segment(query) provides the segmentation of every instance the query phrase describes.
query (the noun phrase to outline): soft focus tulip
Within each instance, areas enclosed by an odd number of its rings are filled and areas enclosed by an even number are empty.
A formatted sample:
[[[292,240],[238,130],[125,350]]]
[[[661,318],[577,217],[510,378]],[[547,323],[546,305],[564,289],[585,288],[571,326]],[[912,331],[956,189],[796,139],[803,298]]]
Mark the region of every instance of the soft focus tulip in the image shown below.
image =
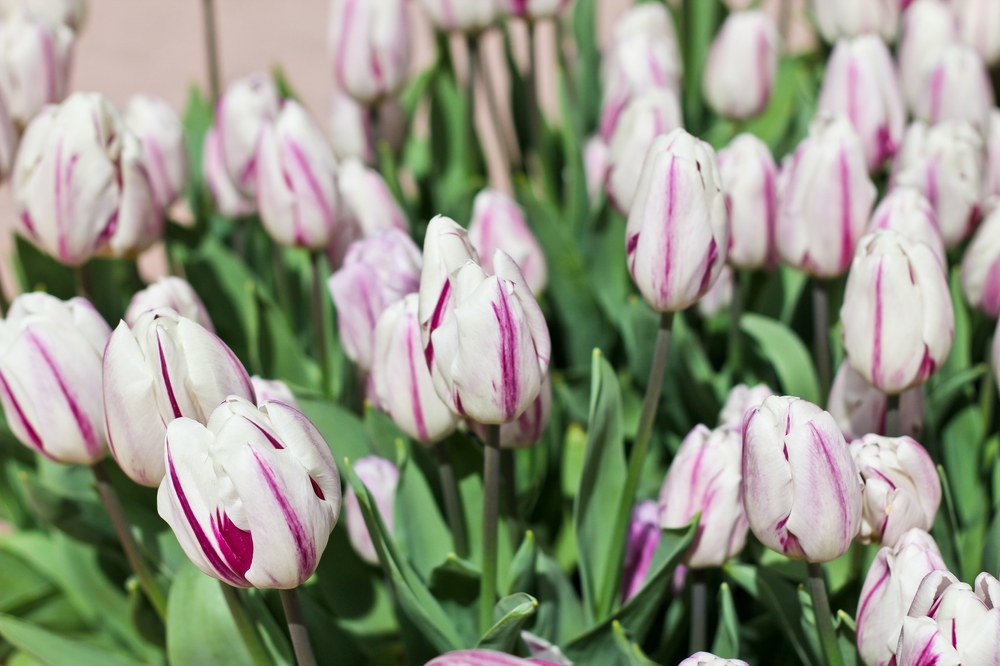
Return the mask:
[[[501,249],[517,263],[532,293],[539,294],[545,287],[547,280],[547,263],[540,245],[528,226],[524,213],[514,200],[498,190],[487,189],[480,192],[473,201],[472,219],[468,229],[469,239],[479,256],[481,265],[488,274],[493,274],[492,257],[495,249]]]
[[[345,160],[352,157],[357,158],[366,164],[372,164],[375,159],[375,148],[373,144],[371,121],[369,110],[350,96],[340,91],[334,91],[329,118],[329,125],[332,148],[338,160]]]
[[[122,321],[111,336],[104,354],[104,408],[111,450],[122,470],[131,478],[142,485],[158,486],[165,473],[163,447],[167,424],[177,418],[186,416],[204,424],[214,410],[230,395],[254,400],[254,391],[245,369],[229,348],[216,335],[167,307],[142,313],[131,328]]]
[[[986,137],[987,143],[987,166],[988,174],[985,196],[991,196],[995,199],[1000,199],[1000,109],[994,109],[991,113],[988,132]]]
[[[634,98],[625,109],[616,127],[609,146],[609,167],[607,177],[607,189],[610,200],[623,215],[627,215],[631,208],[642,173],[646,156],[655,139],[659,136],[667,134],[682,126],[681,110],[676,93],[667,88],[655,88]]]
[[[830,390],[827,406],[847,440],[853,440],[870,433],[886,435],[888,400],[886,394],[870,384],[853,369],[848,360],[844,360],[837,372]],[[918,438],[922,430],[924,403],[923,394],[920,386],[901,393],[899,403],[899,434]]]
[[[434,373],[432,333],[443,323],[454,307],[453,286],[450,279],[451,274],[460,268],[468,261],[479,262],[479,257],[469,239],[467,231],[449,218],[438,215],[429,222],[425,235],[423,251],[423,263],[419,283],[419,309],[418,313],[427,363]]]
[[[873,433],[851,442],[850,449],[864,484],[863,497],[864,505],[861,530],[857,538],[863,543],[881,542],[885,546],[894,546],[904,534],[914,527],[928,532],[933,524],[941,499],[941,486],[933,460],[921,445],[909,437],[884,437]]]
[[[913,242],[926,244],[938,259],[943,269],[947,269],[947,259],[943,242],[934,209],[920,190],[915,187],[904,186],[894,188],[884,197],[873,213],[867,231],[871,233],[879,229],[889,229],[897,232]]]
[[[573,666],[573,663],[567,659],[558,646],[554,645],[550,642],[526,630],[522,630],[520,636],[532,657],[528,663],[540,664],[546,664],[550,666]]]
[[[454,0],[420,0],[421,4],[437,28],[446,32],[457,31],[469,33],[477,33],[492,24],[502,13],[506,4],[505,0],[462,0],[458,2]]]
[[[861,240],[848,277],[841,313],[844,346],[854,370],[875,387],[888,394],[898,394],[927,380],[949,356],[954,332],[954,314],[947,280],[937,259],[929,247],[921,243],[913,243],[893,230],[879,230]]]
[[[251,214],[255,211],[255,201],[238,190],[230,177],[225,164],[225,159],[222,148],[221,135],[217,128],[213,126],[207,131],[202,148],[202,169],[208,188],[212,194],[215,201],[216,207],[221,214],[228,217],[239,217]]]
[[[962,259],[962,287],[970,305],[980,309],[993,318],[1000,316],[1000,207],[996,207],[986,218],[977,230]]]
[[[842,39],[838,41],[827,65],[818,101],[818,113],[841,114],[848,118],[862,141],[869,171],[876,172],[887,159],[892,157],[900,144],[905,127],[906,115],[898,74],[887,46],[877,35],[869,34],[850,39]]]
[[[559,666],[561,664],[539,659],[524,659],[504,653],[486,649],[476,649],[474,650],[462,650],[445,653],[429,661],[425,666]]]
[[[648,153],[626,228],[626,248],[629,271],[647,302],[658,311],[682,311],[703,296],[717,279],[725,262],[729,239],[727,213],[714,151],[709,145],[680,129],[655,140]]]
[[[735,429],[742,438],[745,414],[752,409],[761,405],[765,399],[775,394],[765,383],[761,383],[749,388],[746,384],[738,384],[731,389],[723,406],[720,411],[718,423],[720,428]]]
[[[182,122],[170,104],[162,98],[148,95],[134,95],[126,107],[123,117],[126,127],[138,137],[142,148],[143,160],[149,173],[156,204],[161,209],[168,207],[184,189],[187,177],[187,150]]]
[[[348,357],[364,370],[371,369],[374,332],[380,315],[387,307],[420,287],[421,256],[419,249],[406,233],[396,229],[388,229],[352,244],[349,248],[342,267],[329,278],[328,287],[337,310],[338,329],[344,350]]]
[[[374,341],[371,365],[371,378],[378,401],[405,434],[425,444],[433,444],[447,437],[456,427],[458,419],[437,395],[423,351],[420,326],[417,314],[419,296],[411,293],[389,305],[380,316],[374,329]]]
[[[434,384],[439,396],[456,413],[484,424],[503,424],[518,418],[537,398],[548,369],[551,352],[549,332],[543,314],[516,264],[507,254],[498,249],[493,256],[494,276],[488,276],[478,264],[470,261],[449,277],[453,291],[454,309],[432,333],[433,353],[428,362],[434,365]]]
[[[16,155],[18,139],[18,135],[6,104],[0,96],[0,181],[6,181],[12,172]]]
[[[703,425],[697,425],[685,438],[671,464],[659,494],[660,523],[663,528],[675,528],[685,526],[697,513],[701,513],[698,532],[684,559],[684,564],[693,569],[717,567],[740,552],[746,543],[748,524],[743,502],[741,478],[742,441],[739,432],[729,428],[720,428],[712,432]]]
[[[718,167],[730,223],[729,264],[738,268],[755,269],[776,264],[775,241],[775,230],[777,211],[776,185],[777,181],[777,168],[769,148],[757,137],[747,132],[734,138],[729,145],[718,152]]]
[[[0,0],[0,16],[7,18],[17,13],[24,13],[33,18],[42,20],[52,25],[64,25],[78,33],[86,20],[87,8],[85,0]]]
[[[813,563],[831,561],[846,552],[860,528],[862,515],[862,484],[847,444],[832,416],[815,405],[799,398],[772,396],[747,414],[744,423],[742,472],[744,505],[751,529],[764,545],[793,559],[803,559]]]
[[[823,278],[837,277],[848,270],[858,241],[864,233],[876,196],[876,189],[869,177],[862,143],[848,120],[839,116],[817,118],[811,125],[809,135],[799,145],[783,171],[776,231],[777,250],[782,261],[811,275]]]
[[[626,601],[636,594],[643,586],[660,540],[660,511],[658,503],[653,500],[642,500],[633,507],[628,530],[622,580],[622,601]]]
[[[410,54],[410,32],[405,0],[333,0],[331,7],[328,40],[333,72],[337,87],[364,104],[373,104],[385,97],[396,93],[405,81]],[[456,5],[473,4],[466,0]]]
[[[895,38],[900,9],[901,0],[813,0],[813,10],[816,23],[826,42],[833,43],[841,37],[853,37],[870,32],[876,32],[887,41],[891,42]]]
[[[968,45],[974,49],[989,66],[993,66],[1000,62],[1000,4],[992,0],[951,0],[958,18],[961,39]]]
[[[277,379],[268,380],[255,375],[250,378],[255,395],[258,407],[263,406],[265,403],[274,401],[283,403],[298,410],[299,406],[298,401],[286,383]]]
[[[533,446],[540,441],[548,425],[552,403],[552,393],[550,377],[546,374],[544,378],[538,395],[529,407],[516,419],[500,425],[500,448],[521,448]],[[473,421],[468,423],[469,427],[482,441],[486,442],[487,430],[486,425]]]
[[[509,0],[509,5],[510,13],[513,15],[530,19],[540,19],[553,17],[561,13],[569,4],[571,0]]]
[[[0,321],[0,397],[9,427],[22,443],[56,462],[90,464],[102,459],[107,452],[107,438],[103,414],[101,358],[111,330],[90,303],[80,297],[65,302],[45,293],[38,292],[21,295],[12,303],[6,318]]]
[[[936,60],[927,70],[914,110],[914,116],[933,125],[948,121],[967,121],[979,132],[985,132],[988,126],[990,110],[994,105],[993,88],[986,68],[978,54],[967,46],[954,44],[943,49]]]
[[[313,575],[341,509],[340,479],[332,454],[321,434],[302,413],[278,401],[261,406],[232,395],[214,410],[206,425],[189,418],[174,419],[166,429],[165,446],[166,475],[159,487],[157,502],[159,515],[170,525],[186,554],[202,572],[236,587],[293,589]]]
[[[747,662],[737,659],[725,659],[703,651],[694,654],[680,662],[679,666],[748,666]]]
[[[22,12],[16,12],[0,21],[0,91],[13,121],[22,130],[45,105],[61,102],[68,92],[71,60],[75,38],[72,30],[65,25],[51,24],[39,19],[34,19]]]
[[[377,170],[367,167],[357,158],[348,158],[338,168],[338,185],[345,225],[356,224],[364,238],[383,229],[394,228],[409,232],[409,222],[406,214]]]
[[[778,37],[777,28],[772,18],[762,10],[732,12],[724,22],[715,37],[707,57],[704,73],[703,86],[706,101],[710,107],[722,116],[737,119],[745,119],[759,114],[767,107],[774,87],[778,61]]]
[[[859,597],[856,624],[856,633],[858,650],[865,664],[869,666],[889,666],[897,643],[901,626],[921,581],[933,571],[947,569],[933,538],[924,530],[912,529],[902,535],[894,546],[881,548],[869,568]]]
[[[170,308],[182,316],[192,320],[213,333],[214,327],[204,304],[190,284],[182,278],[173,276],[164,276],[154,283],[134,294],[124,316],[124,320],[130,327],[134,325],[142,313],[163,307]]]
[[[394,533],[394,510],[395,494],[399,479],[399,470],[392,462],[374,455],[361,458],[352,464],[353,470],[375,498],[376,505],[384,523],[390,534]],[[363,517],[359,501],[352,486],[348,485],[347,494],[344,501],[343,513],[350,542],[357,554],[365,561],[376,566],[380,563],[374,544]]]
[[[586,176],[587,188],[589,198],[592,202],[596,200],[603,188],[610,165],[610,150],[608,145],[598,134],[589,138],[585,144],[583,157]]]
[[[105,248],[101,253],[117,257],[134,258],[163,237],[165,224],[163,210],[158,204],[149,166],[145,161],[142,142],[129,131],[124,131],[121,138],[121,153],[119,167],[119,205],[112,232]],[[65,172],[67,178],[71,178],[73,169],[70,165]],[[56,183],[56,191],[60,190],[62,184]]]
[[[903,621],[895,656],[897,666],[993,666],[1000,655],[1000,582],[988,573],[980,573],[972,588],[948,572],[939,570],[928,574],[919,585],[907,616]]]
[[[935,211],[939,228],[946,247],[954,247],[972,231],[979,219],[984,168],[983,142],[979,133],[968,123],[949,122],[931,127],[919,121],[911,124],[904,137],[903,144],[894,161],[892,183],[896,186],[911,186],[921,190]]]
[[[231,182],[239,192],[248,197],[254,196],[257,173],[258,146],[263,128],[277,118],[282,104],[276,87],[268,75],[260,72],[235,80],[229,85],[217,104],[215,115],[215,125],[219,134],[222,162]]]
[[[947,0],[914,0],[903,14],[902,29],[897,55],[903,93],[910,109],[916,109],[927,75],[935,65],[942,51],[948,46],[958,41],[958,24],[951,6]]]
[[[731,306],[734,289],[734,270],[727,264],[723,268],[718,278],[712,286],[698,301],[696,305],[699,314],[704,318],[711,318]]]

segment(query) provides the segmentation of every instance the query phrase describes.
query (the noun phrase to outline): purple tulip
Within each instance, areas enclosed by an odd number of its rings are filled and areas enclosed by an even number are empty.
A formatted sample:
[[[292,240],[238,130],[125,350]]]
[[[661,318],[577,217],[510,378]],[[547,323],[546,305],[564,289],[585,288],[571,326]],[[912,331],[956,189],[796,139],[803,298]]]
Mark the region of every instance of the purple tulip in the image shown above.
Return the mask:
[[[70,69],[75,38],[74,32],[67,26],[48,22],[27,12],[14,12],[0,21],[0,92],[16,126],[23,130],[45,105],[60,103],[69,91]]]
[[[887,194],[876,208],[868,225],[868,234],[880,229],[890,229],[899,233],[914,243],[925,243],[938,259],[943,269],[947,267],[947,259],[943,242],[934,209],[918,188],[902,186],[893,189]]]
[[[970,304],[982,310],[988,315],[995,318],[1000,314],[1000,208],[996,208],[979,227],[965,252],[962,262],[962,282],[963,290]]]
[[[379,512],[390,534],[394,533],[394,506],[396,489],[399,481],[399,470],[394,464],[385,459],[372,455],[357,460],[352,466],[353,470],[373,495]],[[379,565],[379,558],[364,519],[358,499],[352,486],[349,485],[343,508],[348,534],[352,547],[363,560],[375,566]]]
[[[824,39],[830,44],[842,37],[854,37],[865,33],[876,32],[885,40],[891,42],[895,38],[900,9],[901,0],[816,0],[812,3],[816,24]]]
[[[155,201],[158,208],[164,209],[174,202],[184,189],[187,178],[187,151],[183,124],[171,105],[164,98],[148,95],[134,95],[128,102],[123,117],[126,127],[138,137],[142,148],[143,160],[148,170]]]
[[[923,78],[921,89],[914,108],[914,116],[933,125],[948,121],[969,122],[978,132],[986,132],[988,125],[990,111],[993,107],[994,94],[988,71],[979,55],[972,49],[961,44],[953,44],[943,48]]]
[[[383,229],[394,228],[409,232],[409,222],[406,214],[377,170],[367,167],[357,158],[348,158],[338,168],[338,186],[343,215],[347,224],[355,223],[365,238]]]
[[[468,236],[468,232],[449,218],[438,215],[431,220],[426,231],[423,250],[423,262],[419,283],[419,302],[418,315],[421,326],[423,343],[428,366],[434,374],[434,350],[431,336],[448,317],[454,308],[453,286],[449,276],[469,261],[478,262],[479,258]]]
[[[302,413],[280,402],[266,403],[259,408],[243,398],[230,396],[213,412],[206,425],[189,418],[174,419],[167,428],[164,454],[166,473],[159,487],[157,502],[159,515],[170,525],[186,554],[202,572],[236,587],[293,589],[313,575],[341,509],[340,478],[330,450],[315,426]]]
[[[548,666],[562,666],[554,662],[537,659],[524,659],[504,653],[483,649],[464,650],[449,652],[432,659],[424,666],[529,666],[533,665]]]
[[[719,415],[719,427],[733,429],[742,437],[745,416],[750,410],[761,405],[765,399],[775,394],[764,382],[752,387],[742,384],[734,386],[730,391]]]
[[[548,425],[552,403],[552,393],[550,377],[547,373],[544,378],[538,395],[529,407],[516,419],[502,424],[500,430],[500,447],[505,448],[518,448],[531,447],[540,441]],[[482,424],[472,420],[468,426],[482,441],[486,441],[486,427]]]
[[[162,307],[170,308],[182,316],[192,320],[211,332],[215,330],[205,306],[191,285],[183,278],[172,276],[164,276],[144,289],[134,293],[123,319],[130,327],[134,325],[141,314]]]
[[[653,556],[656,552],[656,547],[660,545],[660,507],[654,500],[643,500],[632,507],[632,517],[628,527],[628,539],[625,544],[625,564],[622,576],[622,602],[627,601],[636,595],[646,581],[646,577],[653,562]]]
[[[256,375],[250,377],[258,408],[267,402],[280,402],[296,409],[300,408],[297,399],[286,383],[277,379],[264,379]]]
[[[948,46],[959,41],[958,22],[950,3],[945,0],[914,0],[903,14],[901,37],[897,53],[902,87],[907,104],[912,109],[916,108],[923,90],[925,80],[943,50]]]
[[[710,653],[701,651],[694,654],[680,662],[679,666],[748,666],[747,662],[737,659],[725,659]]]
[[[722,116],[737,119],[745,119],[760,114],[767,106],[770,100],[777,72],[778,58],[778,31],[774,21],[767,13],[759,10],[731,12],[720,28],[713,41],[705,64],[703,86],[705,98],[709,106]]]
[[[846,439],[850,441],[870,433],[886,435],[888,400],[886,394],[870,384],[852,368],[849,361],[845,359],[836,373],[829,395],[827,408],[838,424]],[[917,438],[922,431],[923,421],[924,401],[921,387],[916,387],[900,394],[899,404],[899,434]]]
[[[730,239],[728,262],[737,268],[752,269],[776,266],[775,230],[777,211],[777,168],[768,146],[752,134],[744,133],[734,138],[727,147],[718,152],[718,163],[720,176],[730,221]]]
[[[397,92],[405,82],[410,56],[410,31],[406,2],[402,0],[333,0],[331,7],[328,41],[336,87],[364,104],[371,105]]]
[[[219,100],[215,112],[215,124],[219,137],[219,146],[224,167],[230,181],[236,189],[246,197],[254,197],[257,171],[257,155],[260,138],[265,125],[274,121],[278,116],[282,103],[276,87],[269,76],[261,71],[231,82]]]
[[[107,435],[103,416],[101,359],[111,330],[89,302],[79,297],[64,302],[43,292],[22,294],[11,304],[7,317],[0,322],[0,397],[10,429],[22,443],[56,462],[90,464],[102,459],[107,453]]]
[[[484,189],[473,200],[472,219],[468,229],[469,239],[480,258],[482,266],[487,273],[493,274],[491,258],[496,249],[501,249],[512,258],[521,270],[532,293],[538,294],[543,291],[547,281],[547,263],[541,247],[528,226],[524,213],[514,200],[498,190]]]

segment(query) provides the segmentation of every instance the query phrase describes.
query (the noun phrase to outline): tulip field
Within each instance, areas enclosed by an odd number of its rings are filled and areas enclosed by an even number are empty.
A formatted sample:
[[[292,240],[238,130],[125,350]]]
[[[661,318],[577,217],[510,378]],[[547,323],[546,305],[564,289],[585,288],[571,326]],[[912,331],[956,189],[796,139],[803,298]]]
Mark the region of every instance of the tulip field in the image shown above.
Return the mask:
[[[192,86],[184,109],[141,89],[120,109],[102,92],[72,86],[74,45],[91,22],[84,0],[0,0],[0,175],[13,203],[0,245],[0,666],[779,666],[1000,666],[1000,43],[1000,0],[330,0],[327,51],[313,54],[330,71],[330,108],[308,107],[291,68],[221,80],[213,0],[202,0],[207,87]]]

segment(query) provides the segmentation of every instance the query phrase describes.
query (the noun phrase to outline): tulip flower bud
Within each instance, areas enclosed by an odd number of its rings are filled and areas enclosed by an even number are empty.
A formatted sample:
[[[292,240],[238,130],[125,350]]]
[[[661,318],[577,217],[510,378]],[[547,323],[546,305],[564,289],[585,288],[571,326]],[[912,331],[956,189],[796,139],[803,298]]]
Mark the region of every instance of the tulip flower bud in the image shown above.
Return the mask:
[[[121,180],[118,213],[113,230],[105,248],[99,253],[119,257],[133,258],[163,237],[165,222],[162,209],[157,203],[149,166],[145,161],[142,144],[134,134],[126,130],[121,138],[120,176]]]
[[[929,68],[923,79],[921,89],[914,108],[914,116],[933,125],[948,121],[964,121],[969,123],[979,132],[986,132],[988,125],[990,111],[994,103],[994,94],[987,70],[978,54],[969,47],[959,44],[952,44],[942,49],[937,58]]]
[[[337,309],[338,328],[345,352],[361,369],[368,370],[372,365],[373,337],[378,318],[387,307],[420,287],[421,256],[419,250],[407,234],[397,229],[386,229],[370,237],[353,243],[349,248],[342,267],[329,278],[328,287]]]
[[[627,539],[622,582],[622,599],[623,603],[636,594],[643,586],[660,540],[660,510],[657,502],[650,500],[642,500],[635,505],[632,510]]]
[[[269,402],[280,402],[299,410],[299,404],[295,396],[285,382],[277,379],[268,380],[255,375],[250,378],[255,395],[258,408]]]
[[[903,14],[902,30],[897,55],[903,92],[908,106],[912,109],[916,109],[924,86],[924,80],[934,66],[945,47],[958,42],[959,37],[957,20],[950,4],[944,0],[914,0]]]
[[[469,261],[451,276],[454,310],[431,334],[432,354],[428,360],[434,367],[433,378],[438,395],[456,413],[484,424],[502,424],[517,419],[537,398],[549,365],[551,345],[547,324],[517,265],[507,254],[498,249],[493,256],[494,276],[488,276],[478,264]]]
[[[338,160],[345,160],[352,157],[357,158],[366,164],[374,164],[375,157],[370,116],[367,108],[363,106],[352,97],[340,91],[334,91],[329,118],[329,128],[333,152]]]
[[[946,123],[932,127],[918,121],[910,124],[893,166],[892,187],[908,185],[921,190],[935,211],[940,231],[946,247],[954,247],[970,233],[979,219],[984,168],[983,142],[980,134],[968,123]]]
[[[183,124],[174,110],[167,101],[159,97],[144,95],[134,95],[126,107],[123,117],[126,126],[139,139],[142,149],[143,161],[148,171],[156,205],[159,209],[164,209],[174,202],[184,188],[187,177],[187,157]]]
[[[902,186],[891,190],[876,208],[869,223],[867,231],[871,233],[879,229],[888,229],[898,232],[912,242],[925,244],[931,249],[943,268],[947,268],[947,259],[935,212],[933,208],[920,190],[914,187]]]
[[[434,373],[432,334],[444,321],[455,307],[450,277],[453,272],[460,268],[468,261],[478,262],[479,258],[468,237],[468,232],[449,218],[438,215],[431,220],[426,231],[423,250],[423,263],[419,284],[419,304],[418,313],[427,362]]]
[[[536,659],[524,659],[504,653],[486,649],[475,649],[454,651],[443,654],[429,661],[425,666],[562,666],[554,662]]]
[[[20,129],[25,128],[35,115],[47,104],[55,104],[61,102],[68,92],[71,58],[75,38],[72,30],[65,25],[51,24],[22,12],[15,12],[0,22],[0,91],[15,125]]]
[[[610,156],[609,146],[598,134],[589,138],[585,144],[583,157],[586,176],[588,196],[591,202],[595,201],[601,192],[605,182],[609,168]]]
[[[747,662],[737,659],[725,659],[703,651],[694,654],[680,662],[679,666],[748,666]]]
[[[529,228],[523,212],[514,200],[498,190],[484,189],[476,196],[473,203],[472,219],[468,229],[469,239],[481,259],[481,265],[488,274],[494,273],[491,259],[496,249],[501,249],[515,261],[523,274],[532,293],[538,294],[543,291],[547,281],[547,263],[543,251]]]
[[[827,65],[818,102],[819,113],[842,114],[849,119],[862,142],[869,172],[876,172],[887,159],[893,156],[902,138],[905,127],[906,115],[899,78],[892,57],[885,43],[876,35],[869,34],[850,39],[839,39]]]
[[[630,274],[648,303],[658,311],[680,311],[700,299],[715,282],[723,267],[729,242],[728,222],[715,155],[711,147],[680,128],[667,135],[657,137],[649,149],[626,228],[626,249]]]
[[[619,16],[613,27],[613,43],[622,44],[633,40],[641,35],[649,36],[659,41],[670,43],[676,50],[678,41],[672,18],[667,8],[660,4],[639,3],[630,7]]]
[[[364,104],[370,105],[396,93],[405,81],[410,52],[410,34],[405,0],[383,0],[360,2],[356,0],[333,0],[331,7],[328,42],[336,86]]]
[[[510,8],[510,13],[515,16],[526,18],[534,20],[554,17],[562,13],[564,9],[569,5],[570,0],[509,0]]]
[[[218,129],[222,160],[231,183],[246,197],[254,197],[257,172],[258,146],[264,126],[276,120],[282,104],[276,86],[266,74],[259,72],[231,82],[216,106],[215,125]]]
[[[162,307],[170,308],[182,316],[192,320],[211,332],[215,330],[205,306],[191,285],[183,278],[172,276],[165,276],[144,289],[134,294],[124,316],[124,320],[130,327],[134,325],[141,314]]]
[[[104,408],[111,450],[123,471],[139,484],[156,487],[164,476],[163,444],[167,425],[176,418],[189,417],[203,424],[228,395],[254,400],[254,391],[246,371],[233,353],[219,338],[196,323],[167,307],[142,313],[131,328],[124,322],[120,323],[108,342],[103,361],[104,383]]]
[[[54,26],[65,25],[71,30],[78,33],[83,26],[86,18],[86,0],[0,0],[0,17],[7,19],[21,12],[35,20],[40,20]]]
[[[723,266],[718,278],[709,290],[698,301],[696,305],[699,314],[704,318],[710,318],[715,316],[731,305],[733,296],[734,284],[733,270],[728,264]]]
[[[991,112],[989,129],[987,135],[987,167],[988,173],[986,190],[985,195],[1000,199],[1000,109],[995,109]]]
[[[775,394],[764,382],[752,387],[742,384],[734,386],[730,391],[719,415],[719,428],[726,428],[734,430],[742,437],[744,419],[747,412],[756,407],[760,406],[766,398]]]
[[[799,398],[772,396],[746,414],[744,424],[742,472],[744,505],[751,529],[764,545],[791,558],[817,562],[830,562],[846,552],[860,528],[862,515],[862,484],[848,447],[832,416],[815,405]]]
[[[844,346],[854,370],[875,387],[888,394],[897,394],[925,382],[947,358],[951,348],[954,330],[954,316],[948,284],[940,264],[929,247],[921,243],[913,243],[894,231],[880,230],[862,239],[849,273],[841,313]]]
[[[547,427],[551,411],[552,399],[552,393],[550,377],[547,373],[544,378],[538,395],[529,407],[515,420],[502,424],[500,430],[500,447],[505,448],[520,448],[531,447],[540,441]],[[482,441],[486,442],[487,430],[486,425],[471,420],[467,425]]]
[[[374,455],[358,459],[351,467],[375,498],[376,505],[383,521],[390,533],[394,533],[394,506],[396,489],[399,481],[399,470],[392,462]],[[358,499],[352,486],[349,485],[343,507],[347,530],[352,547],[361,558],[370,564],[378,566],[379,558],[364,519]]]
[[[876,194],[876,189],[869,177],[862,143],[847,118],[826,116],[813,120],[809,135],[800,143],[782,175],[783,185],[779,190],[779,208],[776,231],[777,251],[782,261],[811,275],[824,278],[837,277],[848,269],[858,241],[864,233]]]
[[[743,133],[734,138],[727,147],[718,152],[718,163],[720,176],[730,221],[730,242],[728,256],[729,263],[737,268],[754,269],[776,265],[775,232],[777,209],[776,187],[777,168],[769,148],[753,134]]]
[[[870,384],[853,369],[847,359],[841,363],[833,382],[828,399],[828,410],[834,418],[847,440],[853,440],[869,433],[886,434],[888,400],[886,394]],[[921,387],[916,387],[901,394],[899,402],[899,434],[916,438],[922,432],[924,403]]]
[[[970,305],[980,309],[993,318],[1000,316],[1000,206],[991,212],[977,230],[966,250],[962,262],[962,287]]]
[[[987,65],[993,66],[1000,62],[1000,4],[989,0],[954,0],[953,4],[958,18],[961,38],[963,42],[973,48]]]
[[[887,546],[880,549],[869,569],[859,598],[856,622],[856,633],[858,650],[865,664],[872,666],[888,666],[891,662],[902,624],[918,587],[925,576],[936,570],[945,570],[946,566],[934,540],[927,532],[915,528],[904,533],[894,546]]]
[[[767,107],[774,87],[778,60],[778,37],[777,28],[772,18],[761,10],[732,12],[723,23],[710,48],[705,66],[703,84],[705,98],[709,106],[722,116],[737,119],[745,119],[759,114]]]
[[[341,511],[340,479],[333,457],[321,434],[302,413],[280,402],[271,402],[257,408],[253,402],[231,395],[213,411],[206,425],[189,418],[177,418],[166,428],[165,455],[166,473],[157,493],[158,514],[170,525],[186,554],[201,571],[232,586],[289,589],[299,586],[313,574]]]
[[[816,23],[824,39],[830,44],[842,37],[854,37],[865,33],[876,32],[884,39],[889,42],[893,41],[896,34],[900,8],[900,0],[814,0],[813,7]]]
[[[202,169],[208,187],[212,194],[215,201],[216,207],[221,214],[228,217],[240,217],[248,215],[255,211],[255,203],[252,197],[248,197],[238,190],[226,170],[225,159],[222,149],[221,134],[214,125],[207,130],[202,149]]]
[[[669,469],[659,495],[660,523],[663,528],[684,527],[697,513],[701,513],[698,532],[684,559],[685,565],[693,569],[717,567],[740,552],[746,543],[748,524],[743,504],[741,481],[741,437],[737,431],[725,427],[712,431],[703,425],[698,425],[686,436]]]
[[[437,28],[446,32],[459,31],[467,33],[478,33],[493,23],[503,12],[505,5],[505,0],[464,0],[458,3],[451,0],[421,0],[421,4]]]
[[[101,359],[111,330],[89,302],[81,298],[74,298],[64,302],[43,292],[21,294],[11,305],[6,319],[0,320],[0,398],[10,429],[23,444],[57,462],[91,464],[103,458],[108,451],[101,393],[102,380]]]
[[[406,214],[389,189],[379,172],[366,166],[357,158],[349,158],[342,163],[337,170],[339,195],[341,204],[341,212],[345,226],[356,226],[362,237],[368,237],[382,229],[393,228],[409,233],[409,221]]]

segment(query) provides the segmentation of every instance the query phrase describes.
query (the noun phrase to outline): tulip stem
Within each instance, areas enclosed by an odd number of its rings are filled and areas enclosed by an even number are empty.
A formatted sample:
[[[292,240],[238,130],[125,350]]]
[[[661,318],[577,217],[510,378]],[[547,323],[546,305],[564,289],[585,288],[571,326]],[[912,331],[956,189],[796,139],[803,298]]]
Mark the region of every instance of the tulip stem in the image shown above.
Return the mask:
[[[82,264],[74,267],[74,275],[76,284],[77,296],[90,300],[90,285],[89,274],[85,264]]]
[[[166,624],[167,610],[166,597],[141,555],[137,544],[132,534],[129,522],[120,499],[113,485],[104,461],[98,461],[91,466],[96,481],[97,489],[111,519],[127,559],[150,603],[162,621]]]
[[[439,472],[447,517],[451,531],[456,555],[461,558],[468,558],[468,543],[465,524],[455,474],[448,455],[446,442],[440,442],[434,448],[438,463]]]
[[[205,44],[211,100],[213,107],[218,100],[220,93],[220,85],[219,62],[217,44],[217,37],[214,6],[214,0],[202,0]]]
[[[691,598],[691,617],[689,651],[693,654],[704,650],[706,646],[707,632],[707,587],[704,570],[691,570],[692,577]]]
[[[326,336],[324,323],[323,292],[323,257],[321,252],[314,250],[311,254],[313,276],[312,293],[312,309],[314,329],[314,349],[321,371],[322,391],[323,395],[329,395],[330,387]]]
[[[481,633],[485,634],[493,625],[493,609],[496,595],[498,518],[500,469],[500,424],[487,424],[484,461],[484,487],[482,555],[480,609],[480,621]]]
[[[821,404],[825,406],[831,383],[831,363],[829,341],[829,302],[828,285],[826,281],[818,278],[813,281],[813,309],[814,351],[820,385],[820,396]]]
[[[901,435],[900,424],[900,396],[896,394],[887,395],[886,421],[885,434],[888,437],[898,437]]]
[[[821,564],[809,562],[808,567],[809,585],[813,603],[816,622],[827,666],[844,666],[843,658],[838,646],[828,599],[823,569]]]
[[[271,665],[271,660],[261,640],[240,599],[238,590],[226,583],[220,581],[220,586],[238,631],[254,663],[260,666],[267,666]]]
[[[743,340],[740,325],[744,304],[744,291],[748,291],[750,275],[748,271],[740,269],[734,269],[738,275],[734,277],[734,286],[730,309],[729,347],[728,352],[729,358],[730,378],[733,383],[738,382],[742,375]]]
[[[307,630],[305,625],[296,587],[291,589],[281,589],[280,594],[298,666],[316,666],[317,662],[313,653]]]

